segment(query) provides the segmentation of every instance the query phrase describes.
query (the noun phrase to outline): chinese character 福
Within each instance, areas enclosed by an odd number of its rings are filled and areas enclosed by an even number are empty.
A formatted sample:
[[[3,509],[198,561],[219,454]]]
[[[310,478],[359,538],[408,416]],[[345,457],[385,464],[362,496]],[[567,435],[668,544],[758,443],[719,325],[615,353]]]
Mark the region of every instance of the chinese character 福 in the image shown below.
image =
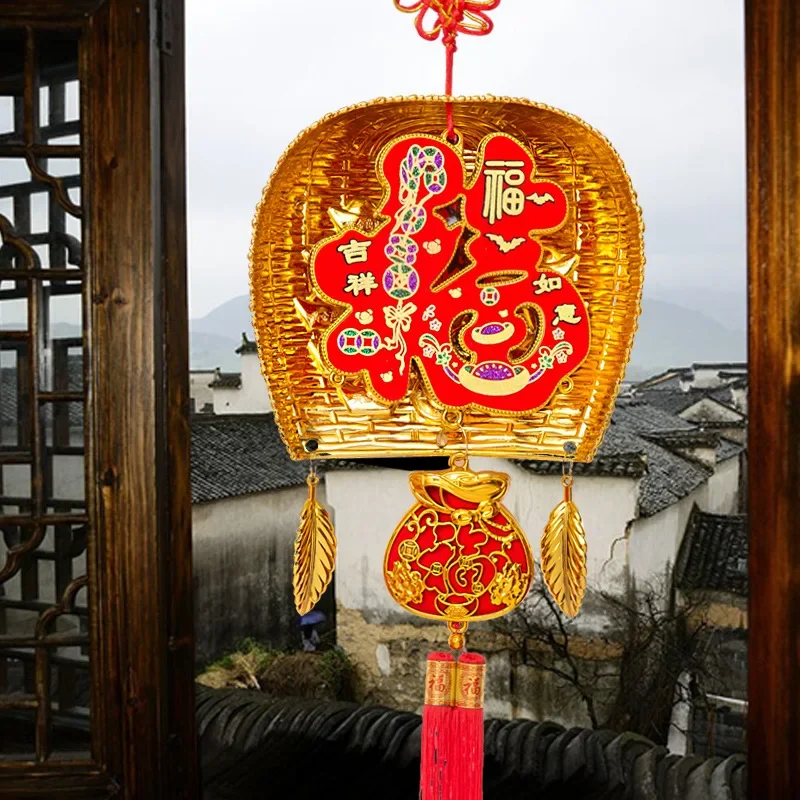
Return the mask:
[[[483,174],[485,179],[484,188],[484,205],[482,215],[488,220],[489,224],[494,224],[496,220],[502,219],[503,215],[518,216],[523,212],[526,198],[523,190],[519,188],[524,182],[525,178],[522,168],[525,162],[519,161],[487,161]]]

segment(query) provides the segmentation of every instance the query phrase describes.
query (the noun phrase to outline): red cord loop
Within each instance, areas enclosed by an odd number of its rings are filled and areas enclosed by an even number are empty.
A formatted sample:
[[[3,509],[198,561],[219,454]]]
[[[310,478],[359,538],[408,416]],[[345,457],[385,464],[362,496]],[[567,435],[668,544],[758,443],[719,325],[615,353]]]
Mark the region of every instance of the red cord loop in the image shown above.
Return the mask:
[[[459,33],[478,36],[488,35],[493,29],[493,23],[486,13],[499,7],[501,0],[394,0],[396,8],[403,12],[416,14],[415,27],[420,36],[427,41],[435,41],[441,34],[446,50],[446,75],[445,96],[452,97],[453,69],[453,57],[457,47],[456,41]],[[451,142],[456,140],[453,118],[452,102],[447,101],[447,118],[448,138]],[[430,25],[425,24],[430,11],[437,17]]]

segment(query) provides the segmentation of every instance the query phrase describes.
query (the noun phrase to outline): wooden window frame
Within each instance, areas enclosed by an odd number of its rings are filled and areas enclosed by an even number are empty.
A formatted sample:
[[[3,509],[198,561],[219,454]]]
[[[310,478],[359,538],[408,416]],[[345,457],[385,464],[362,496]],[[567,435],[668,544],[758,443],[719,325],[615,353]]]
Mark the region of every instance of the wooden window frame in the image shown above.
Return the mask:
[[[90,595],[93,757],[91,762],[47,761],[32,765],[0,763],[0,797],[54,797],[196,798],[200,796],[194,709],[194,658],[191,565],[191,501],[189,463],[189,366],[186,267],[183,0],[0,0],[0,21],[39,27],[82,26],[82,123],[85,139],[83,203],[87,214],[84,245],[88,282],[88,399],[94,410],[85,461],[91,490],[86,497],[95,526],[87,560],[93,567]]]

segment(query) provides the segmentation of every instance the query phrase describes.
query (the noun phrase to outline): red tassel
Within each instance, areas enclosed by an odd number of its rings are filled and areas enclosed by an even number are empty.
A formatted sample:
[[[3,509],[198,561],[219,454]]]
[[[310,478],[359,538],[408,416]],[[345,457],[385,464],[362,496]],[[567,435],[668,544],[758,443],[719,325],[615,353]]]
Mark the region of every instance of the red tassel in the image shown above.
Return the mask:
[[[421,785],[420,796],[421,800],[442,800],[451,796],[445,792],[451,780],[450,769],[454,746],[457,742],[453,736],[454,697],[456,680],[455,663],[453,656],[448,653],[433,653],[428,656],[426,679],[425,703],[423,709],[422,739],[421,746]]]
[[[453,740],[457,743],[457,753],[452,754],[448,770],[448,785],[444,796],[450,800],[482,800],[483,794],[484,727],[484,715],[483,711],[486,662],[483,656],[471,653],[462,653],[457,664],[455,704],[452,729]]]

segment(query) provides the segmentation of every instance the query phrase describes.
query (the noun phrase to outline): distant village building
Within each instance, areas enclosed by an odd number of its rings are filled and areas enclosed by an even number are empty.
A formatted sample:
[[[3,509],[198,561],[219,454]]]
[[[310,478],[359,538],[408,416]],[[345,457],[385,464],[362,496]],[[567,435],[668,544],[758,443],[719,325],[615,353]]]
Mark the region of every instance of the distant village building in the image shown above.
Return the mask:
[[[212,413],[219,415],[226,414],[261,414],[271,412],[272,408],[266,384],[262,376],[256,342],[250,341],[243,332],[241,346],[234,351],[240,358],[240,372],[223,372],[219,370],[197,372],[198,380],[192,380],[190,389],[192,405],[195,411],[204,411],[210,402]],[[205,376],[209,376],[208,382],[203,386]]]
[[[214,393],[211,385],[217,376],[219,370],[213,369],[208,369],[204,370],[192,370],[190,373],[190,410],[192,414],[201,413],[214,413]]]
[[[575,494],[589,534],[589,588],[621,595],[656,581],[670,585],[686,534],[700,512],[725,518],[743,510],[746,416],[746,364],[699,365],[670,371],[634,386],[620,399],[595,461],[575,466]],[[196,578],[198,589],[198,638],[209,657],[248,632],[282,645],[295,634],[273,624],[294,619],[290,583],[293,540],[305,493],[307,465],[289,460],[272,416],[253,410],[199,420],[193,424],[193,459]],[[405,614],[387,595],[382,572],[385,547],[394,526],[411,504],[407,470],[421,468],[412,458],[402,465],[371,462],[325,464],[322,497],[335,520],[339,543],[334,599],[328,596],[327,615],[335,614],[336,640],[361,664],[364,678],[376,699],[413,709],[417,706],[420,656],[442,639],[440,627]],[[473,467],[504,470],[512,476],[507,504],[535,544],[560,493],[561,464],[537,461],[508,461],[474,458]],[[487,653],[495,680],[488,713],[508,717],[540,714],[567,724],[587,724],[580,702],[571,707],[541,698],[531,706],[531,687],[507,652]],[[219,375],[212,385],[215,409],[231,409],[229,397],[256,397],[264,385],[254,343],[245,340],[239,351],[243,369],[236,376]],[[576,625],[587,639],[602,635],[607,620],[593,605],[590,594]],[[243,610],[232,620],[231,608]],[[259,613],[259,602],[271,611]]]

